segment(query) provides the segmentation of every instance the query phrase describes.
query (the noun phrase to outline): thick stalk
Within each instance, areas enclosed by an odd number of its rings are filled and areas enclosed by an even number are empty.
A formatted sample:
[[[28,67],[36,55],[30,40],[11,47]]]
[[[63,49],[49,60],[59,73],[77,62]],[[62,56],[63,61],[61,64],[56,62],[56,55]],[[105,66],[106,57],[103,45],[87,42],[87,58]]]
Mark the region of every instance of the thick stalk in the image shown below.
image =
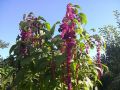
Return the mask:
[[[67,47],[67,80],[68,90],[72,90],[72,86],[71,79],[70,70],[71,58],[71,48]]]

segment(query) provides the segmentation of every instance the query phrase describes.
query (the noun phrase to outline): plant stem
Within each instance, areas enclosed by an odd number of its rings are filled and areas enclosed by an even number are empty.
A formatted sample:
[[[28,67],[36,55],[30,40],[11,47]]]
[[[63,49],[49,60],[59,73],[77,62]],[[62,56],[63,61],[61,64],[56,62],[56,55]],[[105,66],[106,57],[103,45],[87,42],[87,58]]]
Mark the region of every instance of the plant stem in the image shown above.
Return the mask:
[[[72,86],[71,79],[70,70],[71,58],[71,48],[67,47],[67,78],[68,90],[72,90]]]

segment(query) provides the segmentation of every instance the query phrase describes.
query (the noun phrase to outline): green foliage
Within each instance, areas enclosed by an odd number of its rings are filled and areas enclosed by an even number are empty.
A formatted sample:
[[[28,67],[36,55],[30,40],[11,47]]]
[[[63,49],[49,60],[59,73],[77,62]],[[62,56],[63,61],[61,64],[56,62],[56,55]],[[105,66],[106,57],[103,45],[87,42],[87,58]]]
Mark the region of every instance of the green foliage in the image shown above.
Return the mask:
[[[80,13],[78,14],[81,20],[82,25],[83,24],[87,24],[87,18],[85,14],[84,13]]]
[[[47,22],[45,22],[45,28],[46,26],[47,30],[51,30],[49,29],[51,28],[49,23]]]
[[[114,13],[114,14],[118,28],[120,28],[120,12],[117,10],[113,11]]]
[[[100,32],[102,36],[103,36],[105,41],[106,41],[106,56],[103,56],[103,58],[102,62],[107,65],[110,71],[109,74],[110,72],[109,76],[108,74],[104,76],[102,82],[103,82],[103,86],[104,88],[100,90],[118,90],[120,89],[119,84],[120,86],[120,76],[119,78],[120,70],[120,54],[119,56],[120,48],[120,34],[119,27],[114,26],[112,25],[107,25],[105,26],[101,28],[100,27]],[[113,12],[115,13],[115,18],[116,16],[118,26],[119,26],[119,21],[118,23],[119,16],[120,16],[118,11]]]

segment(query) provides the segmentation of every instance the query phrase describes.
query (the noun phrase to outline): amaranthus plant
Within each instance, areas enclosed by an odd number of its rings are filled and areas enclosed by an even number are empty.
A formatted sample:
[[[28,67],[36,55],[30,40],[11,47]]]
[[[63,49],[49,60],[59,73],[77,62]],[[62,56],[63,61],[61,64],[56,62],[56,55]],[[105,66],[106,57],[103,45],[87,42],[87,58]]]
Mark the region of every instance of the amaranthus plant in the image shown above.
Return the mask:
[[[98,64],[93,58],[91,58],[89,51],[90,49],[94,48],[96,40],[94,37],[89,35],[84,28],[81,27],[87,24],[87,19],[85,14],[81,12],[79,13],[80,9],[79,5],[74,5],[70,3],[67,6],[66,14],[61,23],[57,22],[51,27],[49,23],[42,17],[41,16],[37,17],[34,16],[33,13],[27,14],[29,15],[24,15],[23,21],[21,21],[19,25],[20,27],[20,33],[17,38],[16,40],[16,44],[11,47],[10,52],[10,58],[11,56],[13,62],[12,63],[13,70],[11,72],[13,77],[10,83],[11,87],[15,89],[16,90],[91,90],[95,87],[100,83],[99,79],[100,75],[99,74],[102,69],[100,61],[100,48],[99,46],[103,46],[98,44]],[[55,33],[54,35],[55,29],[55,28],[58,23],[60,26],[57,30],[61,33],[57,35]]]

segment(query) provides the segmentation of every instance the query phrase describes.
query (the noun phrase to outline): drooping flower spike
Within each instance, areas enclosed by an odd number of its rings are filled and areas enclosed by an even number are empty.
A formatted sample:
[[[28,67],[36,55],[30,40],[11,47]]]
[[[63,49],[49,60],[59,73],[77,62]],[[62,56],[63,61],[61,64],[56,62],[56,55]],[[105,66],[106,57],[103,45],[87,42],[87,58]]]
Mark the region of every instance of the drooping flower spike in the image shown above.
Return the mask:
[[[43,26],[39,20],[39,18],[35,17],[34,17],[33,13],[29,13],[27,17],[26,18],[26,14],[25,16],[24,14],[23,21],[20,22],[20,33],[21,31],[20,35],[21,41],[20,52],[23,57],[27,55],[28,55],[29,51],[28,53],[29,46],[34,47],[35,47],[39,46],[37,47],[41,46],[41,40],[42,42],[40,35],[41,37],[41,33],[40,28],[44,27]]]
[[[77,16],[75,13],[74,9],[72,5],[73,4],[68,4],[67,7],[66,16],[63,18],[62,23],[60,27],[60,28],[62,32],[61,33],[61,37],[65,42],[64,43],[66,44],[66,48],[65,48],[67,55],[67,59],[66,57],[67,61],[66,59],[67,71],[67,82],[68,90],[72,90],[71,74],[70,66],[72,57],[73,56],[72,53],[72,49],[75,45],[76,44],[76,40],[74,39],[76,39],[76,35],[75,31],[76,25],[74,21],[73,21],[76,17],[74,16]]]

